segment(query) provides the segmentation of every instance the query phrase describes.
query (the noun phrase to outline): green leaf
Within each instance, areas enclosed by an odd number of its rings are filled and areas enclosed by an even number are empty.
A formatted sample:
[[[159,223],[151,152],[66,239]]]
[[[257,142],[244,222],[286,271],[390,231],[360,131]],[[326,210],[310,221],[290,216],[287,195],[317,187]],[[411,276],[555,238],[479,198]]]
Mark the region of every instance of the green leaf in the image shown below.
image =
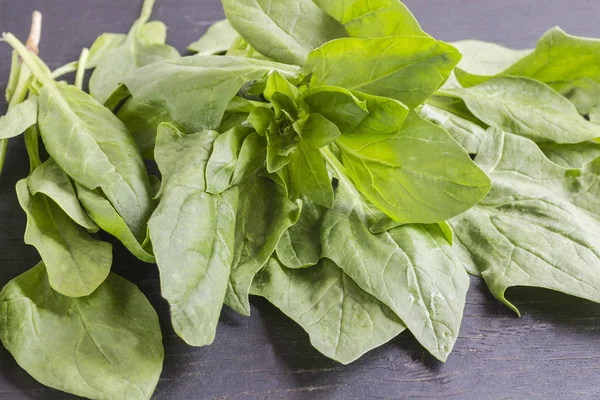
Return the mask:
[[[528,78],[512,77],[501,77],[489,80],[479,85],[466,89],[446,89],[452,94],[460,96],[474,115],[489,126],[526,137],[541,143],[576,143],[600,137],[600,127],[587,121],[579,115],[574,105],[547,85]]]
[[[15,137],[22,134],[27,129],[37,122],[38,102],[37,96],[33,96],[22,102],[10,107],[5,115],[0,117],[0,140]]]
[[[486,130],[477,124],[445,110],[426,104],[425,104],[420,112],[421,117],[443,128],[470,154],[476,154],[481,143],[484,139],[486,134]]]
[[[255,132],[246,137],[237,156],[237,161],[233,175],[231,178],[231,185],[238,185],[254,173],[264,168],[266,156],[266,143],[265,139]]]
[[[78,183],[90,190],[101,189],[138,239],[142,240],[146,232],[146,224],[153,207],[149,179],[141,156],[133,139],[123,124],[109,110],[98,103],[88,95],[75,87],[62,84],[45,84],[40,93],[39,106],[39,129],[47,151],[61,168]]]
[[[252,294],[264,297],[277,307],[290,318],[299,324],[309,334],[311,343],[314,347],[326,356],[344,364],[352,362],[368,351],[387,342],[404,330],[405,326],[387,307],[356,285],[349,276],[328,259],[309,269],[295,270],[285,268],[273,257],[256,277],[252,287]]]
[[[187,46],[188,51],[204,55],[216,55],[224,53],[231,47],[233,43],[239,36],[235,30],[227,20],[220,20],[211,25],[201,38]]]
[[[27,180],[28,188],[31,195],[41,194],[45,195],[52,200],[75,222],[82,227],[93,233],[97,232],[99,228],[90,218],[82,208],[78,200],[75,190],[71,181],[64,171],[50,158],[33,171],[31,175]]]
[[[330,41],[309,54],[305,67],[306,71],[312,72],[311,86],[332,85],[399,100],[412,109],[420,104],[441,87],[460,58],[460,53],[453,47],[443,42],[427,37],[402,36],[367,39],[347,38]],[[352,65],[352,74],[348,73],[348,65]]]
[[[243,315],[250,315],[250,307],[248,297],[253,279],[260,269],[264,266],[275,251],[278,242],[285,231],[297,222],[301,212],[301,203],[292,202],[283,188],[268,178],[258,176],[243,185],[240,190],[240,196],[235,229],[235,247],[230,280],[225,300],[225,304]]]
[[[346,172],[360,191],[372,202],[396,222],[405,223],[434,223],[446,220],[467,210],[483,198],[489,190],[490,182],[486,175],[473,163],[464,149],[443,129],[423,119],[414,112],[410,113],[400,131],[393,134],[343,135],[336,142],[341,151],[343,162]]]
[[[129,98],[119,109],[116,116],[124,123],[128,130],[135,140],[144,158],[150,160],[154,158],[154,148],[158,126],[163,122],[175,123],[168,111],[152,105],[148,103],[140,101],[134,98]]]
[[[176,61],[160,62],[139,69],[125,79],[125,83],[136,99],[169,111],[173,118],[189,132],[195,132],[205,129],[216,129],[220,124],[227,105],[245,83],[262,77],[272,70],[276,70],[287,76],[292,77],[298,74],[299,68],[266,61],[224,56],[193,56],[182,58]]]
[[[223,192],[231,186],[233,176],[238,164],[238,155],[245,140],[255,130],[251,127],[243,126],[233,128],[217,137],[214,142],[212,151],[206,169],[206,192],[213,194],[218,194]]]
[[[307,119],[303,123],[299,129],[302,141],[312,149],[319,149],[335,141],[341,134],[337,125],[330,121],[320,114],[314,113],[308,115]]]
[[[296,104],[298,103],[300,97],[300,93],[299,89],[287,80],[282,74],[277,71],[274,71],[269,74],[267,81],[266,87],[263,94],[266,99],[272,102],[272,98],[275,93],[280,93],[288,97]]]
[[[93,68],[97,66],[100,61],[106,58],[107,53],[120,46],[125,42],[127,35],[114,33],[104,33],[98,36],[90,48],[88,58],[86,64],[86,68]]]
[[[582,169],[567,169],[549,161],[534,143],[528,139],[499,131],[490,131],[475,160],[492,179],[492,189],[487,197],[474,208],[449,221],[456,236],[467,249],[493,295],[516,312],[516,307],[505,298],[505,290],[514,286],[532,286],[545,288],[600,302],[600,242],[597,233],[600,228],[600,222],[597,215],[600,190],[597,184],[599,168],[597,159]]]
[[[600,84],[588,78],[583,78],[555,86],[555,89],[573,103],[581,115],[587,115],[593,123],[593,110],[600,108]]]
[[[372,0],[368,1],[358,0],[339,0],[335,1],[327,0],[313,0],[318,6],[336,20],[343,24],[349,36],[365,38],[372,37],[386,37],[403,35],[420,36],[428,36],[421,28],[419,24],[407,7],[398,0]]]
[[[218,134],[212,131],[183,135],[170,125],[162,124],[159,128],[156,147],[156,160],[163,176],[163,186],[161,200],[149,223],[150,234],[161,277],[161,293],[170,305],[172,323],[176,333],[189,344],[199,346],[210,344],[214,340],[216,327],[227,288],[234,248],[234,240],[238,196],[237,187],[220,195],[213,195],[206,192],[205,171],[213,143]]]
[[[295,192],[303,194],[310,200],[322,206],[329,208],[333,207],[334,196],[333,187],[326,166],[325,161],[319,150],[309,147],[304,141],[300,141],[298,145],[291,155],[288,167],[292,185]]]
[[[296,223],[283,233],[277,245],[276,249],[277,257],[285,267],[297,269],[315,265],[321,259],[321,247],[320,234],[322,218],[326,209],[311,201],[301,195],[302,203],[302,210],[299,219]]]
[[[222,0],[223,5],[227,18],[236,31],[254,48],[271,59],[288,64],[303,65],[308,53],[315,48],[332,39],[345,36],[344,28],[315,5],[311,0],[292,0],[283,2],[274,0]]]
[[[487,75],[492,76],[500,73],[524,57],[532,53],[532,49],[515,50],[493,43],[476,40],[465,40],[461,41],[450,43],[459,50],[463,57],[456,68],[474,75]]]
[[[57,291],[65,296],[76,297],[86,296],[93,292],[106,278],[109,274],[112,262],[112,246],[108,243],[100,241],[94,238],[82,227],[78,225],[55,203],[43,194],[31,195],[29,191],[26,178],[18,182],[16,188],[20,205],[27,215],[27,225],[24,241],[37,249],[46,265],[51,286]]]
[[[369,111],[366,101],[362,101],[355,96],[349,91],[340,87],[320,86],[303,92],[302,97],[303,108],[309,112],[314,114],[318,114],[335,124],[341,133],[347,132],[358,126],[363,119],[368,115]]]
[[[161,373],[164,353],[158,317],[151,304],[135,285],[114,274],[109,275],[106,281],[90,296],[82,298],[70,298],[57,293],[50,287],[43,263],[41,263],[9,282],[0,293],[0,338],[4,346],[15,358],[18,364],[37,380],[47,386],[79,396],[100,399],[150,399]]]
[[[459,68],[455,72],[458,79],[463,86],[468,87],[481,83],[495,76],[525,76],[546,83],[552,86],[559,85],[582,78],[588,78],[600,83],[600,40],[580,37],[569,35],[556,26],[544,34],[538,42],[535,50],[512,65],[495,75],[481,75],[471,74]]]
[[[421,344],[436,358],[445,361],[458,335],[469,279],[460,261],[456,257],[438,225],[404,225],[376,235],[369,231],[375,215],[346,179],[340,179],[334,208],[325,213],[321,235],[324,256],[332,260],[364,290],[378,299],[396,313]]]
[[[147,237],[142,244],[133,234],[128,226],[108,200],[103,196],[95,191],[89,190],[81,186],[76,184],[78,198],[87,213],[101,229],[118,239],[135,257],[147,263],[156,263],[155,259],[150,245],[145,245]]]
[[[547,158],[557,164],[567,168],[581,168],[586,164],[600,157],[600,144],[596,142],[591,141],[574,144],[540,144],[539,147],[543,152]]]
[[[154,0],[145,0],[140,17],[135,21],[125,39],[118,47],[112,47],[115,43],[111,43],[111,49],[102,53],[101,57],[98,57],[96,68],[91,77],[89,84],[90,94],[102,104],[106,102],[127,74],[140,67],[162,60],[180,58],[179,53],[172,47],[164,44],[166,34],[164,24],[157,22],[147,23],[151,14]],[[145,28],[145,24],[150,26]]]

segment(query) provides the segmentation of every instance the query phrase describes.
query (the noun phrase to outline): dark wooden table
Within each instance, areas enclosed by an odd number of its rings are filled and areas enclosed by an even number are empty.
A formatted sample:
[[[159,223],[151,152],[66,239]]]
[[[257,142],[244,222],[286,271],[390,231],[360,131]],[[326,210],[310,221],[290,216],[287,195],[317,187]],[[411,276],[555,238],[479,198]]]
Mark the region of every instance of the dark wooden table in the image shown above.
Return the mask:
[[[160,297],[158,275],[155,267],[139,263],[116,245],[114,270],[137,284],[151,300],[161,317],[166,355],[163,373],[155,394],[155,399],[425,399],[436,398],[461,399],[600,399],[600,305],[541,290],[513,289],[509,294],[524,314],[520,319],[490,296],[481,280],[472,278],[460,334],[453,353],[445,364],[436,361],[422,350],[409,333],[405,333],[349,366],[342,366],[322,356],[310,346],[307,335],[266,301],[254,299],[251,319],[238,316],[228,309],[224,309],[215,344],[204,348],[190,348],[174,334],[169,321],[167,303]],[[426,30],[437,38],[449,41],[470,38],[493,41],[515,47],[531,47],[545,30],[557,24],[572,34],[600,37],[600,0],[405,0]],[[138,13],[141,0],[0,0],[0,31],[11,31],[24,40],[28,32],[31,11],[38,8],[44,15],[41,55],[52,69],[77,58],[82,47],[91,45],[96,36],[105,31],[126,32]],[[25,148],[20,138],[10,142],[4,174],[0,178],[0,286],[35,264],[39,258],[35,250],[22,242],[26,219],[17,202],[13,185],[28,173]],[[157,0],[154,17],[165,22],[169,28],[168,42],[183,51],[186,45],[200,36],[211,23],[223,17],[219,0]],[[4,348],[0,345],[0,399],[68,399],[74,397],[43,387],[22,370]],[[4,91],[9,70],[9,47],[0,43],[0,90]],[[2,95],[0,115],[5,113],[6,105]]]

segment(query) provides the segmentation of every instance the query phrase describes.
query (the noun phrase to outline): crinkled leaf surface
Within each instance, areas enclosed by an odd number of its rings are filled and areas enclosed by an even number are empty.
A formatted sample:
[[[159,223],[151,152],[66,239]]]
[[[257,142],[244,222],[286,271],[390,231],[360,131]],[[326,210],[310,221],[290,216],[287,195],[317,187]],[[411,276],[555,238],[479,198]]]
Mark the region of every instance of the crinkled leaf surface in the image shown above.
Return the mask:
[[[574,144],[542,144],[538,145],[548,159],[559,165],[568,168],[581,168],[586,164],[600,157],[600,143],[591,141]]]
[[[343,27],[319,8],[310,0],[290,0],[286,1],[274,0],[222,0],[223,6],[228,20],[235,29],[252,47],[273,60],[289,64],[302,65],[310,51],[328,41],[345,35]]]
[[[531,140],[499,131],[490,131],[475,160],[492,178],[492,189],[487,197],[473,208],[449,221],[456,236],[469,251],[476,269],[481,273],[493,295],[517,312],[517,308],[505,298],[505,290],[514,286],[535,286],[554,290],[595,301],[600,302],[600,240],[597,234],[600,228],[600,221],[598,214],[600,193],[598,161],[594,161],[582,169],[567,169],[549,161]]]
[[[576,143],[600,137],[600,126],[586,121],[578,112],[572,103],[545,84],[528,78],[516,77],[500,77],[491,79],[479,85],[465,89],[446,89],[450,93],[460,96],[474,115],[489,126],[526,137],[541,143]]]
[[[41,263],[9,282],[0,293],[0,340],[22,368],[44,385],[80,396],[98,399],[150,399],[161,373],[164,354],[158,316],[149,301],[135,285],[112,273],[106,280],[90,297],[70,298],[55,292],[49,284],[45,266]]]
[[[43,194],[30,195],[26,179],[17,183],[17,193],[20,205],[27,215],[27,224],[24,241],[37,249],[48,270],[50,284],[58,292],[64,295],[74,297],[86,296],[93,292],[108,276],[112,263],[112,244],[95,239],[82,227],[78,225],[55,203]]]
[[[344,364],[350,363],[368,351],[387,342],[404,330],[405,326],[391,310],[375,298],[363,290],[346,274],[331,261],[325,259],[317,265],[307,269],[297,270],[285,268],[277,259],[272,258],[260,272],[253,283],[251,294],[263,296],[306,330],[314,347],[326,356]]]
[[[352,90],[356,90],[401,101],[409,107],[414,108],[423,102],[445,82],[454,67],[460,59],[460,54],[454,47],[429,37],[402,36],[363,39],[357,38],[344,38],[331,41],[310,53],[304,69],[312,73],[311,86],[327,85],[338,86]]]
[[[341,136],[336,142],[341,151],[344,167],[358,189],[372,202],[395,221],[403,223],[433,223],[443,221],[468,209],[484,197],[489,190],[490,184],[488,177],[473,163],[464,149],[443,129],[423,119],[415,112],[411,112],[400,130],[394,134],[362,135],[358,132]]]
[[[226,56],[207,56],[197,55],[183,58],[176,61],[160,62],[139,69],[125,79],[125,83],[133,96],[139,100],[162,108],[170,112],[173,118],[189,132],[195,132],[205,129],[218,129],[229,102],[246,82],[261,78],[272,70],[276,70],[289,77],[296,76],[300,70],[296,67],[267,61]]]
[[[374,214],[346,178],[341,180],[337,190],[335,207],[325,213],[321,234],[323,256],[331,259],[364,290],[374,296],[393,310],[421,344],[436,358],[445,361],[458,335],[469,279],[462,265],[453,252],[441,229],[436,225],[404,225],[379,234],[372,234],[368,228],[372,225]]]

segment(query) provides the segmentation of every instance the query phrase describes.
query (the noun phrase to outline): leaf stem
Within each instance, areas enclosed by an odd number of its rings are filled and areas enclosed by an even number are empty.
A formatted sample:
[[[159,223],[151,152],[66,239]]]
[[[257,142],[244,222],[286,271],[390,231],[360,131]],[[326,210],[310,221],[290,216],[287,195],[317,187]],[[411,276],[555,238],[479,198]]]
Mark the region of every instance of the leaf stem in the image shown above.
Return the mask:
[[[25,64],[31,71],[37,80],[44,84],[48,83],[52,81],[49,70],[47,68],[39,58],[35,55],[21,42],[11,33],[5,33],[3,36],[3,40],[13,47],[17,52]]]
[[[145,0],[143,4],[142,9],[140,15],[138,19],[142,24],[147,22],[150,19],[152,12],[154,6],[155,0]]]
[[[66,74],[76,71],[78,67],[78,63],[77,61],[73,61],[60,67],[56,69],[51,72],[51,78],[56,79]]]
[[[89,55],[89,51],[87,48],[83,48],[79,59],[77,63],[77,67],[75,80],[74,84],[77,88],[82,89],[86,68],[87,60]]]

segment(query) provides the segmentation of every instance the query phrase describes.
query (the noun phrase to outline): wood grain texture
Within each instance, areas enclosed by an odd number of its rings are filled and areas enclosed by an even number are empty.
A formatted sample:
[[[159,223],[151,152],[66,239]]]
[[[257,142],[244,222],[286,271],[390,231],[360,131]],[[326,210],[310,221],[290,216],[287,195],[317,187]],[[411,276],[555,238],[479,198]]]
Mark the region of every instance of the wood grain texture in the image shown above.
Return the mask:
[[[116,245],[114,270],[139,285],[161,315],[166,355],[164,371],[155,395],[155,399],[228,399],[232,400],[275,399],[600,399],[600,305],[541,290],[511,289],[509,295],[524,314],[520,319],[490,296],[482,282],[472,278],[462,328],[454,351],[446,364],[434,361],[407,332],[349,366],[342,366],[323,357],[310,346],[307,335],[266,301],[254,298],[251,318],[244,318],[224,309],[215,344],[204,348],[190,348],[174,334],[169,321],[167,304],[160,297],[158,275],[155,267],[138,262],[121,247]],[[470,38],[489,40],[516,47],[531,47],[546,29],[558,24],[570,33],[600,37],[600,8],[597,0],[511,0],[493,1],[471,0],[405,0],[426,30],[437,38],[449,41]],[[142,0],[0,0],[0,31],[11,31],[22,39],[26,38],[31,10],[38,9],[45,15],[40,53],[52,68],[77,58],[82,46],[89,46],[97,35],[105,31],[125,32],[136,17]],[[0,180],[0,286],[37,263],[39,258],[33,248],[23,243],[25,217],[18,205],[14,191],[15,181],[27,175],[28,165],[22,138],[10,141],[5,171]],[[214,21],[223,17],[219,0],[158,0],[154,16],[167,24],[170,43],[182,51]],[[44,387],[33,380],[20,368],[4,348],[0,347],[0,399],[70,399],[74,397]],[[9,66],[9,48],[0,43],[0,90],[4,92]],[[7,106],[1,99],[0,114],[5,112]]]

